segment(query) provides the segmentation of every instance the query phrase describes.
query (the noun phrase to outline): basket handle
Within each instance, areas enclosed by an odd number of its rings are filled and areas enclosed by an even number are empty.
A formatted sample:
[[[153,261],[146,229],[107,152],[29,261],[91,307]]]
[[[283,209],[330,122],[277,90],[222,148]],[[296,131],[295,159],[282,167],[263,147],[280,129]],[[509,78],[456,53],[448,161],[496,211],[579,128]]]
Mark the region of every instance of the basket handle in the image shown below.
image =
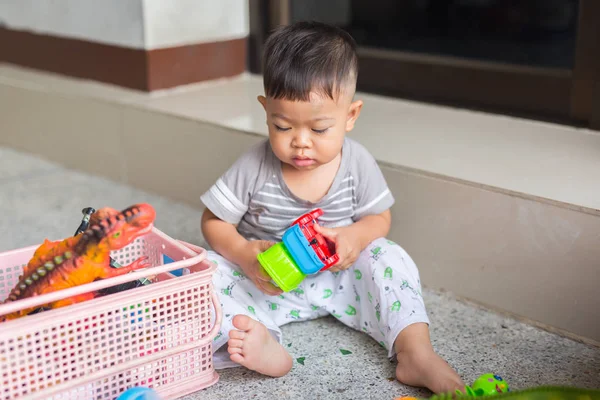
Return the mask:
[[[220,301],[211,281],[211,288],[212,286],[211,294],[211,298],[215,312],[215,322],[211,330],[207,336],[212,340],[216,336],[217,332],[221,325],[222,319],[222,311]],[[199,254],[206,253],[206,250],[196,245],[180,240],[177,241],[187,247],[191,250]]]
[[[193,251],[198,254],[202,254],[205,250],[202,248],[198,246],[181,240],[177,240],[177,241],[185,246],[189,249]]]
[[[0,304],[0,316],[8,314],[24,309],[35,307],[54,302],[58,300],[86,293],[97,291],[112,286],[147,277],[149,275],[156,275],[178,269],[185,268],[201,263],[206,257],[206,250],[188,243],[184,246],[193,246],[196,250],[188,248],[195,253],[200,249],[200,253],[183,260],[173,263],[141,269],[127,274],[111,278],[100,280],[85,284],[65,289],[4,304]]]
[[[216,337],[217,333],[221,326],[222,320],[222,316],[223,316],[219,298],[213,285],[211,281],[211,288],[212,286],[211,295],[211,300],[213,304],[213,307],[215,311],[215,321],[212,328],[207,335],[207,338],[212,341]]]

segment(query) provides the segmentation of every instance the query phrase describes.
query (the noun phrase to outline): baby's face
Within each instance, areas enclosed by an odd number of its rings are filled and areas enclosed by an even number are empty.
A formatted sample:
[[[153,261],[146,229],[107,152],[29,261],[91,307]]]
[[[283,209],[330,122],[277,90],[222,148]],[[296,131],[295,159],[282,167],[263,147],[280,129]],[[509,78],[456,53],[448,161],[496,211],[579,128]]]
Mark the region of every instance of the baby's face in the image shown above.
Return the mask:
[[[310,101],[296,101],[259,97],[259,100],[265,109],[267,116],[267,121],[271,146],[276,156],[284,163],[298,170],[313,170],[334,160],[341,151],[346,132],[352,130],[362,107],[362,101],[352,102],[352,95],[342,95],[336,101],[326,96],[311,92]]]

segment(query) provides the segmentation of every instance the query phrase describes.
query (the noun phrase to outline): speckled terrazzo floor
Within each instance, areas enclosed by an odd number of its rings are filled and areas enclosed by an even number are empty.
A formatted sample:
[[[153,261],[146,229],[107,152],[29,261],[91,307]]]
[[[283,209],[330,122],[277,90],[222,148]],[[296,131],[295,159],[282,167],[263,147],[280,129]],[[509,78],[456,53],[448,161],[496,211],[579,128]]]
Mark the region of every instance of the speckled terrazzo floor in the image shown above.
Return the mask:
[[[573,341],[459,301],[449,294],[425,290],[425,297],[432,323],[431,334],[434,347],[470,384],[481,373],[492,372],[500,374],[516,389],[548,384],[600,388],[600,349]],[[5,148],[0,148],[0,251],[37,244],[47,237],[53,239],[68,236],[79,222],[79,210],[87,205],[123,207],[135,202],[147,201],[157,209],[156,227],[173,237],[195,243],[202,243],[199,221],[201,211],[127,186],[62,168],[55,164]],[[220,370],[220,382],[208,389],[185,396],[185,400],[232,399],[316,399],[391,399],[403,395],[430,395],[427,391],[404,386],[393,380],[395,366],[386,359],[384,350],[366,336],[343,326],[332,318],[324,318],[315,321],[289,324],[283,328],[284,340],[294,358],[305,357],[304,365],[296,363],[290,374],[280,379],[265,378],[242,368]],[[353,352],[345,356],[340,353],[341,348]]]

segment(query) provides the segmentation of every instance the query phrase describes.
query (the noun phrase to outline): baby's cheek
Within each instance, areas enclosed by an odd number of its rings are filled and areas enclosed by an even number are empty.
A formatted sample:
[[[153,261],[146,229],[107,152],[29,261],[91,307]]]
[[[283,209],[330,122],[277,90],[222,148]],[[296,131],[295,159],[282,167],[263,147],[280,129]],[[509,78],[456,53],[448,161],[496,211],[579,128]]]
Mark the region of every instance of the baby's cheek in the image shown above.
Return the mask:
[[[286,157],[285,146],[284,141],[281,139],[271,139],[271,146],[275,155],[278,159],[282,159]]]

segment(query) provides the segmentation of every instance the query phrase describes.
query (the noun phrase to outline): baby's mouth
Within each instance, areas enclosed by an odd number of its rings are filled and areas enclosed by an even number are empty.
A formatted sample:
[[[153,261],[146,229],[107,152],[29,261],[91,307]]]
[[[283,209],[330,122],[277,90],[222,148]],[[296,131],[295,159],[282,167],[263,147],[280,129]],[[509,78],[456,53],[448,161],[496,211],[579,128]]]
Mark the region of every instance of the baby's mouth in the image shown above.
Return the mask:
[[[313,165],[316,161],[308,157],[302,156],[294,156],[292,159],[293,163],[297,166],[303,167]]]

